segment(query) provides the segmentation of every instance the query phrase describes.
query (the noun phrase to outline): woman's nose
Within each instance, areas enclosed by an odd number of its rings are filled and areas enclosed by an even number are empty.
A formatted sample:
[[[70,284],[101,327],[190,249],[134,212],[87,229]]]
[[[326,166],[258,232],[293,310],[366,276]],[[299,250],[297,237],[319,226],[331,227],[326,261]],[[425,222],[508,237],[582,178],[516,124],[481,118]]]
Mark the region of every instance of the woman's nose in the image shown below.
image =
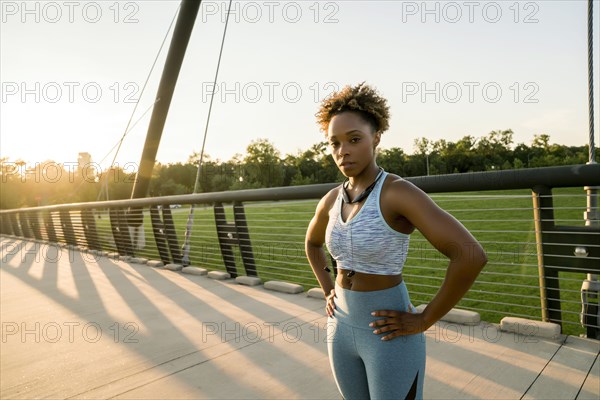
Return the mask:
[[[340,144],[338,147],[338,154],[339,156],[343,156],[348,154],[348,146],[343,144]]]

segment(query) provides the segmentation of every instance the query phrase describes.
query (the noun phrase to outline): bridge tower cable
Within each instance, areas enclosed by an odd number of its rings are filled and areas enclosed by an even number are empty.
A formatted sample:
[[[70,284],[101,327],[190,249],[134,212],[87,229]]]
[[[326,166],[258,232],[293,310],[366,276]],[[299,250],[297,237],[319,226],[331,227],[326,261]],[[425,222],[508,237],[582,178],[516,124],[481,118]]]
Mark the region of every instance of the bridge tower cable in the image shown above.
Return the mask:
[[[101,163],[109,156],[112,151],[116,149],[115,153],[112,159],[109,169],[110,170],[114,165],[122,144],[125,138],[133,129],[137,124],[154,106],[160,99],[158,98],[148,107],[136,121],[132,124],[133,119],[151,76],[153,72],[159,57],[177,16],[181,6],[181,3],[177,8],[156,55],[136,102],[121,139],[117,142],[100,162]],[[103,186],[101,188],[98,194],[97,201],[99,201],[104,191],[106,197],[106,201],[109,201],[108,182],[109,171],[107,171]]]
[[[193,193],[197,193],[200,189],[200,180],[206,141],[210,119],[214,97],[215,89],[217,82],[218,76],[224,45],[231,8],[232,0],[230,0],[227,12],[220,50],[215,73],[207,118],[205,126],[203,139],[194,187]],[[186,226],[184,243],[182,247],[182,265],[186,266],[190,265],[190,261],[189,257],[191,233],[193,226],[195,204],[191,204]]]

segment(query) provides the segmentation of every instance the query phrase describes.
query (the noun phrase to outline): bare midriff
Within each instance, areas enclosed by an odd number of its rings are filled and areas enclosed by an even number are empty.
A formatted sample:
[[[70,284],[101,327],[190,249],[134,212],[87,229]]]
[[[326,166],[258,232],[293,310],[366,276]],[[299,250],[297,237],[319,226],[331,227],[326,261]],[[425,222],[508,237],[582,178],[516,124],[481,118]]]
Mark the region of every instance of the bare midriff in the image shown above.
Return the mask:
[[[338,272],[336,282],[343,288],[355,291],[371,291],[387,289],[396,286],[402,282],[402,274],[394,275],[381,275],[355,272],[352,276],[348,277],[349,270],[337,268]]]

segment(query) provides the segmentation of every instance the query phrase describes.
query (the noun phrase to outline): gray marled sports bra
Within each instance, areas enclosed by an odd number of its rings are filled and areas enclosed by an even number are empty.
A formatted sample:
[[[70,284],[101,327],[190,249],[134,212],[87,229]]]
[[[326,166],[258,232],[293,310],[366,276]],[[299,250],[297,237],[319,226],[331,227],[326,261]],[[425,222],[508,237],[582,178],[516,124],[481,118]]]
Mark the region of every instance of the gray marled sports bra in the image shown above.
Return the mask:
[[[399,232],[389,226],[382,215],[380,207],[380,197],[381,189],[388,173],[384,171],[381,177],[357,214],[349,221],[343,223],[341,214],[342,204],[342,197],[341,188],[334,204],[329,213],[329,220],[326,232],[326,245],[330,253],[335,260],[338,268],[365,273],[383,275],[396,275],[401,273],[407,257],[410,235]]]

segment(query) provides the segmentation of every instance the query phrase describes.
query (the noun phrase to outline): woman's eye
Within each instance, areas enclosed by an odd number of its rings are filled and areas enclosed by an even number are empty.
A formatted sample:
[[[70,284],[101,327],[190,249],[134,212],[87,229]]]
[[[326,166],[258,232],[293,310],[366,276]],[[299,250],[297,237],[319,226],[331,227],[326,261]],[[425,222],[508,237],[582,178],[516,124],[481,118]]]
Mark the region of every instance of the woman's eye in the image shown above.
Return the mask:
[[[360,141],[360,138],[353,138],[352,137],[351,142],[356,143],[356,142]]]

